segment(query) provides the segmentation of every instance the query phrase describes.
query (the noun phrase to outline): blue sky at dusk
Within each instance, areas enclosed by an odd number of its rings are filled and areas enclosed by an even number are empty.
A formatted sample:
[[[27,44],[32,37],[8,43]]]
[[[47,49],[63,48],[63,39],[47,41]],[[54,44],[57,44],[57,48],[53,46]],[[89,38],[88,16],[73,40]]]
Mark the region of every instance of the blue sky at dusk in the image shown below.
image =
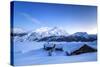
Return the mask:
[[[69,33],[80,32],[96,33],[97,33],[97,7],[95,6],[87,6],[73,5],[61,4],[57,4],[41,3],[26,2],[22,2],[16,1],[14,3],[14,15],[13,13],[14,17],[13,15],[14,19],[14,28],[21,28],[28,31],[28,30],[32,30],[42,27],[60,27],[64,29]]]

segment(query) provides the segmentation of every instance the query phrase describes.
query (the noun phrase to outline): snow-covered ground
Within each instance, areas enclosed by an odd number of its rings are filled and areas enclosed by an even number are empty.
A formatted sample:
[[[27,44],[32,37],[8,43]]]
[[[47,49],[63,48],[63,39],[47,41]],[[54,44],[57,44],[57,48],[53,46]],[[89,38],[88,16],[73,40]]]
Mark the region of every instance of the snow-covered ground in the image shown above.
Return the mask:
[[[48,56],[48,51],[45,51],[43,48],[43,44],[44,46],[45,42],[37,42],[33,41],[33,42],[28,41],[20,42],[14,41],[14,45],[13,43],[14,47],[14,65],[33,65],[42,64],[46,64],[61,63],[79,62],[90,61],[96,61],[97,59],[97,52],[90,53],[86,53],[78,55],[70,56],[66,56],[64,51],[54,51],[52,55],[53,56]],[[59,44],[63,44],[65,48],[66,46],[68,50],[68,48],[66,44],[72,45],[75,44],[81,44],[79,43],[83,44],[86,43],[90,46],[91,46],[96,49],[97,47],[96,41],[94,42],[51,42],[54,43]],[[71,46],[70,48],[69,46],[69,51],[71,47],[72,48],[75,46]],[[77,48],[76,46],[75,49]],[[60,47],[62,47],[61,45]]]

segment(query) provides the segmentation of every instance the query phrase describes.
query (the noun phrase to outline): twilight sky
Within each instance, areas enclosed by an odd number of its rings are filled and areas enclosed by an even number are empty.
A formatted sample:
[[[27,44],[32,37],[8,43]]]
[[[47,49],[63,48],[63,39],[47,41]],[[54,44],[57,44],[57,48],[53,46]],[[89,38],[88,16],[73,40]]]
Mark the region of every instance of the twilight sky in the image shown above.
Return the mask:
[[[14,28],[21,28],[28,31],[28,30],[32,30],[43,27],[58,27],[62,28],[68,32],[69,33],[82,32],[86,32],[91,34],[96,33],[97,33],[97,7],[95,6],[89,6],[71,5],[65,4],[67,5],[63,4],[56,4],[40,3],[26,2],[22,2],[16,1],[14,3],[14,11],[13,9],[14,15],[13,13],[14,21]]]

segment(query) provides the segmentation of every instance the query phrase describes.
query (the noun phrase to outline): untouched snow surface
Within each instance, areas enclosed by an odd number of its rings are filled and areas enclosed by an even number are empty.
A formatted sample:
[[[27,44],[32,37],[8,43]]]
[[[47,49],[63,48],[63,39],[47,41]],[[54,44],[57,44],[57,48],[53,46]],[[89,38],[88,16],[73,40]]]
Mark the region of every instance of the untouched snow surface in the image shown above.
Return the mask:
[[[95,52],[94,53],[85,53],[86,54],[76,55],[76,56],[62,56],[61,54],[60,56],[48,56],[46,55],[46,52],[43,52],[43,54],[40,53],[41,51],[38,50],[36,52],[33,52],[32,51],[28,53],[17,56],[14,60],[16,62],[14,62],[14,65],[39,65],[39,64],[53,64],[53,63],[72,63],[72,62],[85,62],[85,61],[96,61],[97,59],[96,57],[97,57],[97,53]],[[33,54],[37,54],[38,53],[38,56]],[[58,53],[60,53],[59,51]],[[44,54],[44,55],[43,54]],[[40,56],[39,56],[40,55]],[[42,56],[43,55],[43,56]]]
[[[79,62],[90,61],[96,61],[97,59],[97,52],[90,53],[86,53],[78,55],[70,56],[66,56],[64,51],[54,51],[52,54],[52,56],[48,56],[48,51],[46,51],[43,49],[43,45],[47,42],[37,42],[33,41],[33,42],[28,41],[22,42],[17,42],[15,40],[13,46],[14,44],[14,65],[33,65],[42,64],[46,64],[61,63]],[[78,44],[82,44],[86,43],[90,46],[91,46],[96,49],[97,49],[97,46],[96,41],[94,42],[53,42],[51,43],[62,44],[64,48],[65,46],[70,53],[70,49],[72,51],[71,49],[73,48],[77,49],[77,48],[81,46],[77,45]],[[76,48],[76,46],[74,47],[74,44],[78,46]],[[67,47],[68,44],[70,47]],[[61,45],[60,47],[62,47]]]

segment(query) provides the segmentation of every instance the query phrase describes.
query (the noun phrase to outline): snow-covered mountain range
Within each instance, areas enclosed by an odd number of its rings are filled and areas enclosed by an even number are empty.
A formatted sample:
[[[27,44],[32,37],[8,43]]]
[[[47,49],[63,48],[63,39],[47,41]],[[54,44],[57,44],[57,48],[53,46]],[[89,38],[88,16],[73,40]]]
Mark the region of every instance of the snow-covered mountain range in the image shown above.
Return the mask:
[[[85,41],[83,40],[87,41],[84,39],[89,39],[89,41],[92,37],[92,40],[96,40],[97,39],[96,34],[94,35],[90,35],[86,33],[88,32],[77,32],[73,34],[69,34],[64,30],[60,28],[56,27],[51,28],[47,27],[44,27],[40,28],[30,32],[26,32],[21,29],[15,29],[17,28],[13,29],[13,32],[12,33],[14,38],[18,40],[21,39],[21,40],[25,39],[23,40],[36,41],[70,41],[77,40],[77,41],[82,40]]]
[[[28,38],[29,40],[33,40],[35,38],[36,39],[40,39],[45,37],[56,36],[68,36],[69,34],[65,31],[61,29],[56,27],[52,28],[46,27],[41,27],[43,28],[36,29],[36,30],[31,32],[28,34]]]

